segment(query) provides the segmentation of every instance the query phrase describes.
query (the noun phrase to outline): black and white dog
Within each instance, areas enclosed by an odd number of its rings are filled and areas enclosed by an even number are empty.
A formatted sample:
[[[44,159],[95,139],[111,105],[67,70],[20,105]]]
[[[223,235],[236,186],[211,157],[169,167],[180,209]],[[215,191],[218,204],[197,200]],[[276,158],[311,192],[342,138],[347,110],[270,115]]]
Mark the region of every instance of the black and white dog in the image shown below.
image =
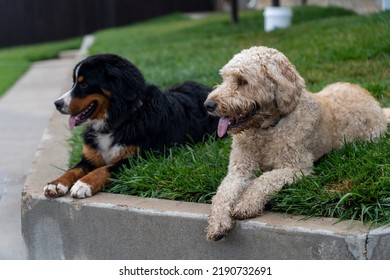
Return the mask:
[[[189,141],[196,142],[202,141],[206,136],[214,133],[219,119],[209,115],[203,105],[211,88],[192,82],[186,82],[162,93],[157,86],[147,84],[141,72],[129,61],[116,55],[108,54],[87,57],[75,66],[73,74],[73,88],[55,101],[55,105],[61,113],[70,115],[69,124],[71,128],[81,125],[85,125],[83,152],[82,160],[73,168],[67,171],[62,176],[44,186],[44,196],[51,198],[63,196],[70,190],[71,197],[82,198],[91,196],[103,189],[109,182],[112,173],[117,171],[122,164],[128,163],[127,158],[138,154],[146,150],[164,151],[166,147],[185,143]]]

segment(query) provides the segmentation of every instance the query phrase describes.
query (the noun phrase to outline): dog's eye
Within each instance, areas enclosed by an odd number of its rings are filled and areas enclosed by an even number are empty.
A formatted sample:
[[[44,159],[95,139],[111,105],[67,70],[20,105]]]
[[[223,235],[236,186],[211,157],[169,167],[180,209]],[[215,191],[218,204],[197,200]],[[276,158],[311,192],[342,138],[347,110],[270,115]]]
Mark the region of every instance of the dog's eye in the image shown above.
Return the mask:
[[[240,77],[237,79],[237,85],[239,86],[243,86],[248,84],[248,83],[244,78]]]

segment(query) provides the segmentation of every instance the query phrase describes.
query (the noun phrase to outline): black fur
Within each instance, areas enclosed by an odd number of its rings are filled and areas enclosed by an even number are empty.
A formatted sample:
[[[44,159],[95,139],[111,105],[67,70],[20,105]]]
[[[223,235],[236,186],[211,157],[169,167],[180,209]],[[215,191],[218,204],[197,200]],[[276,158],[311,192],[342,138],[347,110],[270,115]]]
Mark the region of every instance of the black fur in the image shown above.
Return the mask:
[[[214,134],[218,121],[217,117],[210,116],[203,105],[211,88],[192,82],[186,82],[163,92],[157,87],[146,83],[142,73],[129,61],[116,55],[107,54],[88,57],[75,66],[74,73],[74,83],[72,89],[55,101],[55,105],[61,113],[70,115],[69,122],[70,127],[85,124],[83,157],[78,164],[50,183],[43,189],[46,197],[52,198],[65,195],[69,190],[73,197],[81,198],[93,195],[105,187],[112,175],[124,164],[129,164],[128,157],[149,150],[164,152],[166,148],[175,145],[190,142],[195,143],[203,140],[206,136]]]
[[[105,89],[110,92],[109,103],[106,125],[100,129],[99,133],[113,133],[114,140],[112,144],[131,145],[141,146],[141,150],[151,149],[159,151],[176,144],[182,144],[189,141],[198,142],[203,140],[205,136],[213,134],[216,130],[218,119],[209,115],[203,105],[211,88],[192,82],[186,82],[163,92],[156,86],[147,84],[141,72],[129,61],[116,55],[106,54],[88,57],[80,63],[79,75],[83,75],[88,83],[89,91],[96,93]],[[94,136],[97,132],[93,126],[87,126],[85,133],[85,142],[96,148],[94,141]],[[75,92],[75,96],[83,97],[83,93]]]

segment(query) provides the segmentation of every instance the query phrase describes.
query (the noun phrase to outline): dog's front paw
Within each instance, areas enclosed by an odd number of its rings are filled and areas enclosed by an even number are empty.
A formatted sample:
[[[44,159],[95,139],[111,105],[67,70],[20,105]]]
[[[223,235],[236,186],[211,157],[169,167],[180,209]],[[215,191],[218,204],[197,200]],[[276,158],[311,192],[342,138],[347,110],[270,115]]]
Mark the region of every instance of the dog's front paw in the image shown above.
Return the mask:
[[[79,180],[80,181],[77,181],[71,189],[70,191],[70,195],[75,198],[82,198],[91,197],[92,195],[92,190],[91,186]]]
[[[44,190],[44,195],[49,198],[54,198],[63,196],[68,192],[69,188],[70,187],[65,186],[60,183],[56,184],[52,183],[50,183],[46,185],[43,190]]]
[[[220,240],[226,236],[232,229],[235,221],[228,216],[225,217],[220,219],[210,218],[208,227],[206,229],[207,234],[206,235],[206,239],[209,240],[216,241]]]
[[[263,204],[259,205],[248,203],[245,201],[239,201],[233,208],[231,214],[231,215],[234,219],[238,219],[240,220],[252,218],[260,215],[263,210],[264,206]]]

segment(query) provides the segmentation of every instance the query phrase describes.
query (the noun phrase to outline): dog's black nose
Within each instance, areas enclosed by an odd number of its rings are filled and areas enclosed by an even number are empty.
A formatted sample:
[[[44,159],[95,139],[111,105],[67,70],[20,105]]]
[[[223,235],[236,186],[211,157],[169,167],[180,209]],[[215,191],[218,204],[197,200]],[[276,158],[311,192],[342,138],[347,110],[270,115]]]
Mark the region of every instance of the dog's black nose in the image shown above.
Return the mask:
[[[61,111],[62,107],[63,109],[64,104],[64,100],[61,98],[62,99],[58,99],[54,102],[54,106],[55,105],[57,110],[60,111]]]
[[[211,112],[215,111],[216,107],[217,107],[217,103],[213,100],[211,99],[209,99],[205,101],[204,104],[205,108],[209,111],[207,112]]]

